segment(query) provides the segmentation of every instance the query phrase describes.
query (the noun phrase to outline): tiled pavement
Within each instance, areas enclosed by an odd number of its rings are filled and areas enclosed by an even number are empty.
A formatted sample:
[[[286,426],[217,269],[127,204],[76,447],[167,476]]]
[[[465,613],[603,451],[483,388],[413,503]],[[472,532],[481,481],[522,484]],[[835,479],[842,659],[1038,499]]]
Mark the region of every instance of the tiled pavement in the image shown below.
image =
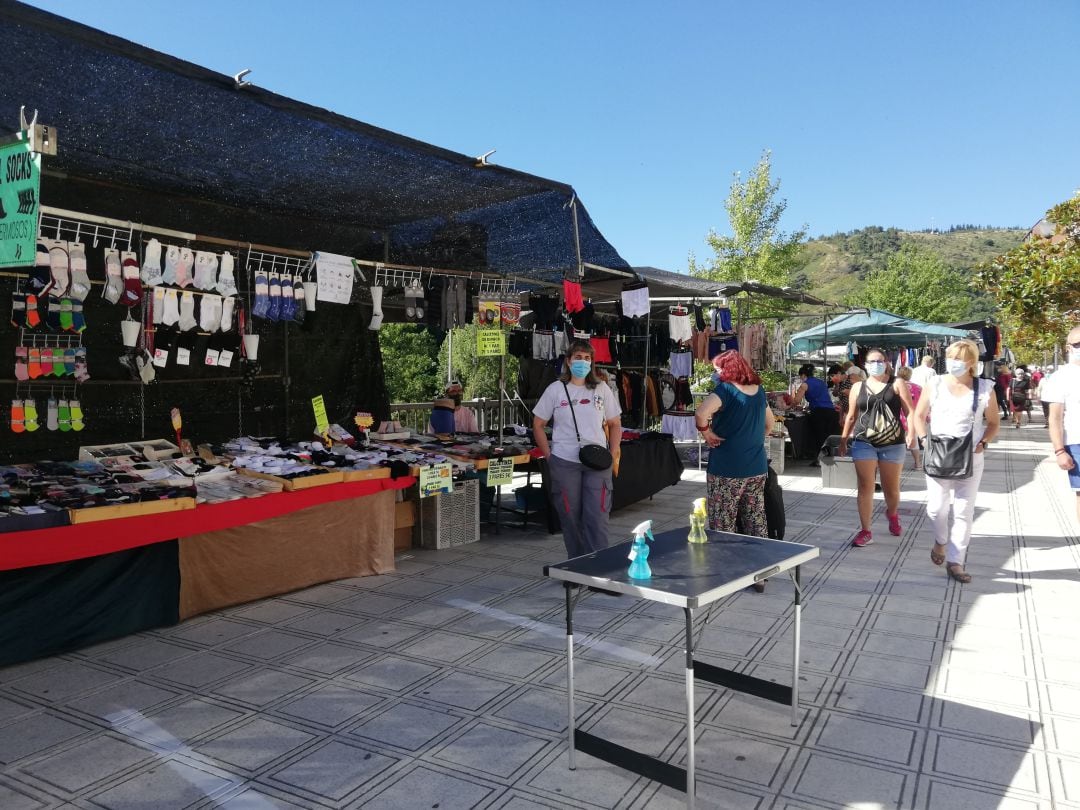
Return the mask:
[[[539,577],[541,565],[562,558],[560,538],[506,530],[460,551],[415,552],[391,575],[330,583],[50,659],[0,670],[0,809],[50,807],[111,808],[525,808],[665,808],[681,806],[681,795],[582,755],[576,773],[566,770],[562,590]],[[816,472],[800,466],[783,476],[791,540],[818,544],[822,556],[808,567],[803,653],[803,712],[794,728],[784,707],[714,688],[698,689],[700,805],[728,808],[1080,808],[1080,560],[1072,504],[1062,476],[1046,461],[1046,431],[1038,425],[1004,434],[989,458],[969,565],[976,581],[960,588],[929,563],[922,476],[905,474],[902,538],[888,536],[878,504],[875,546],[850,548],[855,506],[851,492],[821,489]],[[682,760],[680,614],[673,608],[591,594],[578,607],[578,630],[609,643],[579,648],[579,718],[583,727],[672,761]],[[706,656],[733,668],[784,681],[789,663],[791,582],[773,579],[766,594],[742,593],[726,602],[702,640]],[[616,537],[647,516],[661,528],[682,525],[691,499],[702,492],[701,474],[690,471],[679,486],[614,516]]]

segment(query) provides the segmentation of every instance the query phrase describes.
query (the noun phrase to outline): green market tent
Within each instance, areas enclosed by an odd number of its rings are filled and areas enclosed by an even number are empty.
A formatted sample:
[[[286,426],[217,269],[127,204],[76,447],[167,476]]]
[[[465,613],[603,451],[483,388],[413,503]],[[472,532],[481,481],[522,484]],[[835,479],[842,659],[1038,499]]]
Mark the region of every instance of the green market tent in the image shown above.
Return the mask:
[[[929,340],[960,339],[968,336],[968,332],[938,324],[933,324],[875,309],[863,309],[838,316],[825,323],[797,333],[790,338],[788,346],[789,356],[820,350],[827,343],[840,343],[852,341],[884,348],[920,345]]]

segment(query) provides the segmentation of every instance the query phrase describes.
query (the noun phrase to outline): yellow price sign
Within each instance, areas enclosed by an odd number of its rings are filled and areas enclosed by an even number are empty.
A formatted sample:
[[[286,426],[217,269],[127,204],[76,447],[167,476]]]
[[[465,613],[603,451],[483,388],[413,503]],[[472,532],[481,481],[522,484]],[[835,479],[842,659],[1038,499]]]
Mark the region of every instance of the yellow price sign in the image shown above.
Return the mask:
[[[452,466],[449,462],[421,468],[419,479],[419,492],[421,499],[442,493],[451,493],[453,489]]]
[[[496,357],[505,355],[506,351],[505,336],[501,329],[482,329],[477,331],[477,357]]]
[[[512,458],[502,458],[500,459],[493,459],[488,462],[486,481],[488,487],[507,486],[512,485],[513,481],[514,467],[514,462]]]
[[[325,434],[329,428],[329,423],[323,396],[319,395],[312,399],[312,404],[315,420],[315,432],[319,434]]]
[[[373,417],[370,413],[362,412],[358,412],[355,417],[354,421],[358,427],[364,430],[368,430],[374,423]]]

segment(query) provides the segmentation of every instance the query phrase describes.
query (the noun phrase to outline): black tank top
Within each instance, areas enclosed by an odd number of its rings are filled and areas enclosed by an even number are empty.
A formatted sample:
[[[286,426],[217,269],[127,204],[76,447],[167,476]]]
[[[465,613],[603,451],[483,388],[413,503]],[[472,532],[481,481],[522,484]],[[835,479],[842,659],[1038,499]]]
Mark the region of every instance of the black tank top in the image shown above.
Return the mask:
[[[894,389],[895,377],[891,376],[883,390],[875,394],[870,392],[868,386],[868,381],[864,382],[857,402],[857,411],[858,415],[855,439],[865,440],[865,429],[862,418],[867,412],[871,399],[880,397],[898,420],[899,420],[902,405],[902,401]]]

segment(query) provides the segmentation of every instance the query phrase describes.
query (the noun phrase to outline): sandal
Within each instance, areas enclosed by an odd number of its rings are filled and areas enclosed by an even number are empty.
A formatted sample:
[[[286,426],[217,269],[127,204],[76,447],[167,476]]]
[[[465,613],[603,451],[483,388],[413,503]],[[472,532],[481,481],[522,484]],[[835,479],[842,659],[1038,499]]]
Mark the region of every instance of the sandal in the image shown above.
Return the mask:
[[[935,543],[932,548],[930,553],[930,557],[934,565],[942,565],[945,561],[945,545],[941,544]],[[938,549],[942,549],[939,553]]]
[[[955,563],[950,563],[947,567],[948,575],[953,579],[962,584],[966,584],[972,581],[971,575],[966,572],[961,564]]]

